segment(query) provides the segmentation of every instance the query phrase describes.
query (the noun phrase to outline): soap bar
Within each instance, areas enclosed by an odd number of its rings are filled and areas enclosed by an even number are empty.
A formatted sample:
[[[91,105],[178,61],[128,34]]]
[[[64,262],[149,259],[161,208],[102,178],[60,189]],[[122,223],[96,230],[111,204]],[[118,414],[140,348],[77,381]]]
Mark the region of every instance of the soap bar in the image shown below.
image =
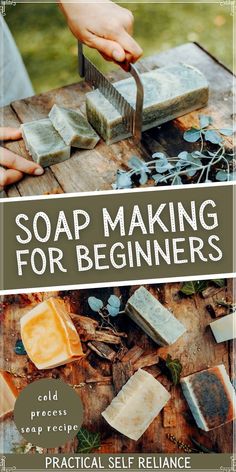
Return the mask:
[[[25,123],[21,125],[22,132],[22,136],[24,140],[26,148],[32,157],[34,161],[41,165],[42,167],[46,167],[66,160],[70,158],[70,146],[66,145],[65,143],[53,126],[49,118],[36,121]]]
[[[147,130],[202,107],[206,105],[208,100],[208,84],[206,79],[200,71],[191,66],[183,64],[177,64],[156,69],[152,71],[141,74],[144,90],[143,123],[143,131]],[[103,138],[107,144],[113,143],[130,136],[130,135],[122,121],[122,117],[116,109],[102,94],[99,90],[95,90],[86,94],[86,107],[88,120],[96,130]],[[136,100],[136,85],[133,78],[128,78],[112,84],[135,109]]]
[[[0,370],[0,420],[2,420],[7,416],[13,412],[15,403],[18,393],[18,392],[12,380],[12,376],[7,372]]]
[[[137,441],[142,435],[169,400],[170,396],[169,392],[164,388],[162,384],[151,375],[140,368],[128,381],[123,387],[118,394],[102,414],[106,421],[115,429],[129,438]]]
[[[125,310],[132,320],[139,326],[159,345],[164,346],[173,344],[187,329],[175,318],[173,314],[162,305],[145,287],[141,286],[128,300]]]
[[[29,357],[38,369],[48,369],[68,363],[78,359],[83,355],[80,339],[75,327],[70,317],[65,308],[63,301],[52,297],[45,301],[39,304],[21,318],[21,335],[24,346]]]
[[[236,338],[236,312],[231,314],[224,316],[223,317],[211,323],[210,322],[210,326],[216,341],[218,343],[234,339]]]
[[[236,401],[236,395],[224,365],[219,365],[190,375],[180,380],[184,394],[198,427],[205,431],[209,431],[225,424],[235,419],[236,413],[235,407]]]
[[[100,138],[86,119],[79,111],[65,108],[55,104],[49,114],[49,117],[54,127],[58,132],[65,142],[68,145],[79,148],[86,149],[93,149],[96,145],[100,139]]]

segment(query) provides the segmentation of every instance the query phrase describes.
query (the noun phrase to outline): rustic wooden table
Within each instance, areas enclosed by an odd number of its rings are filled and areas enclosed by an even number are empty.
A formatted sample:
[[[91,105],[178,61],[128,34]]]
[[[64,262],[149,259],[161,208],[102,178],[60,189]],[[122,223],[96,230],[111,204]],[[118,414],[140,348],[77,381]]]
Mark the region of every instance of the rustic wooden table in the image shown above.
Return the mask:
[[[131,441],[111,429],[101,417],[101,412],[114,396],[111,362],[100,358],[90,350],[87,357],[81,362],[76,362],[42,374],[55,377],[59,376],[72,385],[76,385],[85,407],[84,426],[90,430],[102,432],[102,443],[99,452],[183,452],[167,438],[167,434],[172,434],[178,439],[189,445],[191,435],[201,443],[219,452],[232,452],[233,423],[207,433],[203,432],[197,428],[182,394],[179,386],[174,387],[154,366],[149,369],[171,392],[172,397],[168,406],[155,420],[138,442]],[[127,168],[127,161],[133,153],[148,160],[153,152],[161,150],[172,156],[192,145],[183,141],[182,136],[185,129],[197,124],[199,110],[152,130],[144,133],[142,148],[135,148],[131,138],[108,147],[101,141],[94,151],[75,151],[71,159],[46,169],[45,174],[39,178],[25,177],[19,184],[7,188],[5,196],[9,197],[106,189],[111,189],[117,168]],[[175,314],[186,326],[187,334],[171,347],[159,348],[138,328],[130,321],[121,316],[119,322],[119,329],[127,333],[126,345],[129,349],[136,345],[143,349],[143,355],[153,353],[165,358],[169,352],[174,358],[179,358],[183,365],[183,375],[187,375],[195,371],[223,363],[231,375],[233,371],[232,360],[232,343],[224,343],[216,344],[208,326],[212,320],[206,308],[208,304],[215,303],[215,295],[204,299],[198,294],[184,299],[179,297],[180,283],[147,286],[151,292]],[[206,75],[210,85],[210,100],[203,112],[212,116],[219,126],[230,126],[232,118],[232,74],[198,45],[190,43],[142,60],[139,65],[142,71],[181,61],[197,67]],[[7,297],[7,304],[3,310],[2,316],[0,344],[3,354],[0,361],[0,367],[14,373],[17,386],[21,389],[29,382],[41,376],[25,356],[17,356],[14,352],[15,343],[19,336],[19,318],[32,306],[24,302],[24,297]],[[79,83],[13,103],[3,109],[5,126],[17,126],[21,123],[45,117],[54,103],[65,106],[84,107],[84,95],[90,89],[84,82]],[[88,310],[87,299],[91,292],[83,290],[66,293],[66,300],[69,312],[92,316]],[[120,289],[103,289],[93,290],[93,295],[104,299],[111,292],[122,295],[124,303],[134,288],[127,287]],[[10,418],[3,429],[7,453],[7,443],[18,442],[18,437]],[[23,141],[5,144],[8,148],[28,158]],[[220,297],[232,301],[232,281],[228,280],[228,287],[220,291]],[[50,294],[38,294],[29,298],[32,305]],[[74,445],[70,444],[57,452],[65,452],[73,450]],[[123,71],[110,75],[113,80],[123,77]]]
[[[127,169],[127,162],[133,154],[148,160],[154,151],[163,150],[172,157],[184,149],[191,149],[191,145],[183,141],[182,137],[184,130],[197,124],[199,111],[195,111],[153,130],[143,133],[142,149],[136,147],[131,138],[108,147],[102,140],[93,151],[74,150],[71,158],[63,163],[53,165],[45,171],[44,175],[36,178],[26,177],[20,182],[7,189],[6,196],[10,197],[47,194],[54,193],[91,191],[105,189],[111,189],[111,185],[115,180],[116,169]],[[207,107],[200,111],[209,114],[214,118],[216,125],[227,127],[231,125],[233,112],[232,95],[233,78],[232,73],[195,43],[188,43],[153,56],[144,59],[139,62],[139,71],[151,70],[161,66],[180,62],[184,62],[197,67],[204,73],[209,82],[210,88],[210,99]],[[3,117],[5,126],[18,126],[22,123],[46,117],[54,103],[64,106],[84,109],[85,93],[90,90],[86,83],[82,82],[15,102],[3,109]],[[22,141],[6,144],[6,147],[30,159]],[[123,77],[125,73],[119,70],[109,76],[112,81]]]

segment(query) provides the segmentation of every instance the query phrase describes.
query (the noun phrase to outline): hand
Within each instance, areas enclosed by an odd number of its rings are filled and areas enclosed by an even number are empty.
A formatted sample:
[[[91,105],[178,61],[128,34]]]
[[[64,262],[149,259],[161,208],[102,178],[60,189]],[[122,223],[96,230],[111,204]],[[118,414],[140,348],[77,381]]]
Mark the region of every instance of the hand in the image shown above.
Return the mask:
[[[138,60],[142,54],[142,50],[136,41],[132,38],[133,22],[133,14],[127,9],[117,5],[109,0],[93,0],[93,3],[86,3],[86,0],[82,3],[81,1],[74,3],[68,3],[69,0],[60,0],[59,4],[67,20],[69,27],[76,38],[88,46],[97,49],[105,59],[118,63],[127,70],[127,63],[132,63]],[[126,64],[121,63],[126,62]]]
[[[35,175],[35,176],[42,175],[44,171],[42,167],[37,164],[22,157],[7,149],[0,147],[0,191],[6,186],[15,183],[20,180],[21,180],[25,173]],[[0,141],[9,140],[19,140],[22,136],[20,130],[16,128],[4,127],[0,127]]]

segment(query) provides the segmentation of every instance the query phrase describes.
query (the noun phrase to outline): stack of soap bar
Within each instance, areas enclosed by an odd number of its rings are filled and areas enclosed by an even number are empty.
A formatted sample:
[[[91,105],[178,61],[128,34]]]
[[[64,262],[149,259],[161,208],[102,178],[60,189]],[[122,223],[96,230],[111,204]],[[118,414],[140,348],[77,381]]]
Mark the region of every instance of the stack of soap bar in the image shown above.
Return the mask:
[[[21,334],[23,343],[29,357],[38,369],[48,369],[71,362],[83,356],[83,353],[79,336],[71,319],[65,308],[64,304],[60,299],[51,298],[39,304],[29,312],[21,318]]]
[[[75,147],[85,149],[93,149],[96,145],[100,139],[100,138],[89,123],[79,111],[65,108],[54,105],[52,109],[49,114],[49,117],[54,127],[62,137],[66,144]]]
[[[142,285],[131,297],[128,301],[126,307],[126,312],[135,323],[139,326],[159,345],[164,346],[173,344],[186,330],[184,326],[174,317],[172,313],[168,310],[147,290]]]
[[[143,125],[143,131],[147,130],[197,109],[206,105],[208,100],[208,84],[205,78],[200,71],[188,65],[182,64],[178,64],[165,67],[141,74],[144,90]],[[109,145],[130,135],[122,121],[122,117],[113,105],[97,90],[87,93],[86,100],[87,119]],[[117,89],[131,105],[135,108],[136,98],[136,86],[133,78],[129,78],[115,83],[114,85]]]
[[[235,392],[225,368],[224,365],[220,365],[193,374],[186,377],[181,380],[181,383],[184,395],[187,401],[198,427],[205,431],[208,431],[223,425],[235,419],[236,413],[235,407],[236,403],[236,397]]]
[[[49,118],[36,121],[26,123],[21,125],[22,133],[26,148],[34,160],[34,161],[44,167],[48,166],[67,160],[70,156],[70,146],[66,145],[65,143],[53,126]]]
[[[164,388],[162,384],[151,375],[140,368],[128,381],[102,414],[102,415],[112,427],[129,438],[134,440],[138,440],[146,430],[155,418],[166,404],[170,398],[169,392]]]
[[[236,338],[236,312],[231,314],[230,314],[223,317],[211,323],[210,322],[210,326],[216,341],[218,343],[234,339]]]
[[[0,420],[3,420],[5,417],[13,412],[16,399],[16,398],[18,394],[17,390],[12,380],[12,376],[8,373],[0,370]]]

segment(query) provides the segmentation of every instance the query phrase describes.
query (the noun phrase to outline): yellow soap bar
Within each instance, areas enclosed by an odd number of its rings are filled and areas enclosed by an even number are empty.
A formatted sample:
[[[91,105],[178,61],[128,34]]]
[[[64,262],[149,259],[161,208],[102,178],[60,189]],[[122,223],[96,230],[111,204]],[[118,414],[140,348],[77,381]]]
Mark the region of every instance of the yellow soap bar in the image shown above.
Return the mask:
[[[0,420],[2,420],[9,414],[13,412],[16,399],[16,398],[18,394],[17,390],[12,380],[12,376],[8,373],[0,370]]]
[[[24,346],[29,357],[38,369],[48,369],[62,365],[71,362],[80,358],[83,354],[80,338],[62,300],[58,298],[51,298],[39,304],[29,312],[21,318],[21,335]]]

